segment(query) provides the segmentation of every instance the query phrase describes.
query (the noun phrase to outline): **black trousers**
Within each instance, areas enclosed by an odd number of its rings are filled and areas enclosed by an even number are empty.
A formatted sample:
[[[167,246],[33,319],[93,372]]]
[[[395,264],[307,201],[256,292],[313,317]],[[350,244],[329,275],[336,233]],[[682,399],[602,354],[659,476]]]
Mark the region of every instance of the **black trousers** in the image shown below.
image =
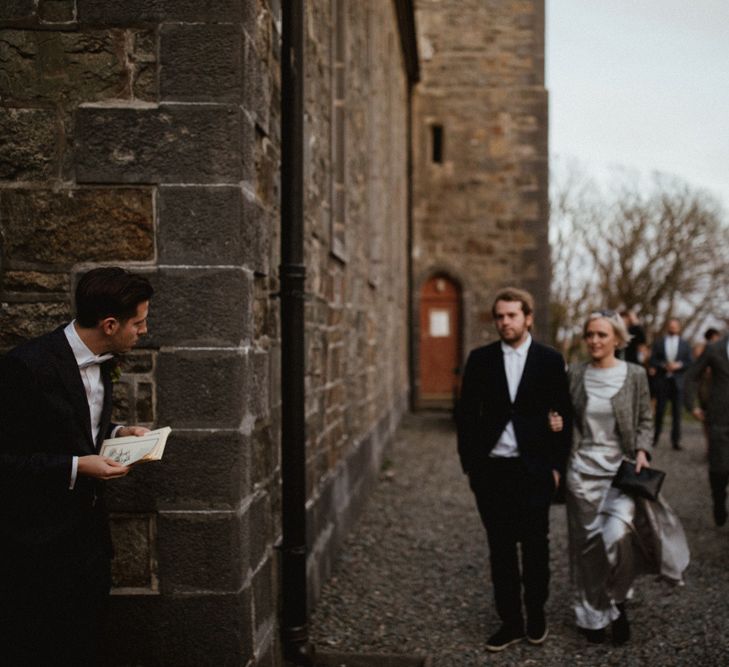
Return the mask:
[[[729,473],[720,472],[720,473],[709,471],[709,478],[713,503],[715,508],[720,509],[726,509],[727,485],[729,482]]]
[[[109,552],[104,545],[87,544],[84,549],[68,552],[5,554],[0,562],[5,569],[0,573],[0,637],[3,663],[17,667],[68,665],[90,667],[97,664],[98,646],[106,620],[111,579]]]
[[[529,473],[521,459],[492,458],[482,469],[469,473],[469,480],[488,539],[492,581],[497,612],[503,624],[519,629],[523,628],[522,598],[527,615],[542,613],[549,591],[549,505],[554,492],[554,484],[551,470],[541,474]]]
[[[656,384],[656,406],[655,423],[654,442],[657,442],[662,431],[662,424],[667,405],[671,402],[672,417],[671,440],[673,446],[679,446],[681,438],[681,419],[683,407],[682,389],[674,376],[666,378],[660,378]]]

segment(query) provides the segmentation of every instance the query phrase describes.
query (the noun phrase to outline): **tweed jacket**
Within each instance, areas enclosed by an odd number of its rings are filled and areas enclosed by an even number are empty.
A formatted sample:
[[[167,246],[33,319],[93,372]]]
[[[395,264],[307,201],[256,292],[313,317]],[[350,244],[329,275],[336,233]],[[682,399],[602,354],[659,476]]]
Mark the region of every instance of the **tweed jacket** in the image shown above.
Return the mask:
[[[627,375],[623,385],[611,400],[616,420],[617,429],[624,454],[629,458],[635,458],[636,450],[643,449],[650,459],[652,452],[653,420],[647,376],[644,367],[627,361]],[[568,372],[570,391],[573,406],[574,416],[573,449],[578,449],[587,430],[585,415],[587,400],[584,378],[588,363],[571,366]]]

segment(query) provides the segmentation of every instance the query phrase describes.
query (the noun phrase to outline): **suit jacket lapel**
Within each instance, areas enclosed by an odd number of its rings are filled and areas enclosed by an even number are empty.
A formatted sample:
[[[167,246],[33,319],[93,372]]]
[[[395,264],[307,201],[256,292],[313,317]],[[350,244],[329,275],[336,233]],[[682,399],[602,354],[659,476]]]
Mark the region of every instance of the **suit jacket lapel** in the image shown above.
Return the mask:
[[[718,348],[717,352],[718,358],[720,362],[724,367],[728,375],[729,373],[729,357],[727,351],[727,346],[729,342],[729,337],[725,337],[718,341]]]
[[[91,454],[95,451],[91,431],[89,408],[84,387],[75,357],[63,331],[63,326],[53,332],[50,337],[51,349],[56,360],[57,370],[67,390],[70,401],[73,405],[83,426],[87,437],[85,443]]]
[[[103,440],[106,436],[106,431],[111,420],[111,416],[113,404],[113,390],[111,376],[111,370],[116,362],[114,360],[110,360],[101,365],[101,376],[104,388],[104,400],[99,425],[99,431],[96,443],[95,443],[97,452]]]
[[[514,405],[518,402],[521,396],[527,389],[531,381],[534,370],[535,360],[535,348],[534,341],[532,341],[527,352],[526,358],[521,378],[517,390],[514,401]]]
[[[511,403],[508,384],[505,367],[504,356],[500,341],[496,348],[498,370],[496,374],[497,390],[505,396],[508,403]]]

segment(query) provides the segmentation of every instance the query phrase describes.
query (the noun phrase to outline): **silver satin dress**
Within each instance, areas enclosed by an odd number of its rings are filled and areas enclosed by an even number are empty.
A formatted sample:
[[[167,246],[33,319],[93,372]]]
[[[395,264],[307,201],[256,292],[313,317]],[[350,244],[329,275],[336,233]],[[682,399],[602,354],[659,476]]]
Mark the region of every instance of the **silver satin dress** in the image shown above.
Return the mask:
[[[676,583],[682,583],[682,574],[689,562],[689,551],[684,532],[678,518],[662,497],[656,502],[631,498],[611,486],[612,479],[624,456],[620,445],[611,399],[622,387],[627,374],[626,362],[619,362],[617,366],[606,369],[587,368],[584,379],[587,401],[585,420],[587,427],[578,449],[572,452],[567,469],[567,509],[571,573],[574,590],[574,608],[578,627],[590,629],[604,628],[620,615],[615,605],[629,597],[635,576],[645,573],[657,573]]]

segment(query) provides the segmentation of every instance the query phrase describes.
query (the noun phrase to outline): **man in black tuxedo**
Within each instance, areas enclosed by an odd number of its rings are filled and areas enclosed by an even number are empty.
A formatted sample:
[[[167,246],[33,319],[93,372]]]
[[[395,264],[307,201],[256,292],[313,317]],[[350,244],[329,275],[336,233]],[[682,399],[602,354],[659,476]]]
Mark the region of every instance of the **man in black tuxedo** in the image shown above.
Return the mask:
[[[662,429],[662,424],[667,404],[671,402],[672,417],[671,441],[674,450],[681,450],[681,421],[683,406],[683,396],[685,372],[692,363],[692,356],[689,343],[680,337],[681,329],[681,323],[677,318],[672,318],[667,321],[665,335],[654,342],[649,362],[649,372],[653,379],[656,398],[654,442],[654,447],[658,445]]]
[[[147,279],[115,267],[93,269],[80,277],[75,294],[76,320],[52,332],[18,346],[0,359],[0,640],[3,661],[9,665],[93,665],[107,605],[110,582],[111,539],[103,497],[105,481],[127,475],[129,468],[97,454],[103,438],[144,434],[148,429],[136,426],[128,427],[111,424],[113,355],[129,351],[146,332],[149,301],[153,291]]]
[[[463,470],[467,474],[488,539],[496,609],[501,621],[501,628],[487,640],[486,649],[499,651],[524,638],[525,631],[522,607],[522,586],[526,620],[526,636],[531,644],[542,644],[548,633],[544,610],[548,595],[549,573],[549,507],[563,473],[569,449],[571,426],[571,407],[564,360],[558,352],[532,340],[530,333],[533,319],[533,299],[528,292],[509,287],[497,294],[492,310],[500,341],[472,350],[466,365],[458,411],[458,450]],[[547,425],[550,410],[565,416],[566,426],[561,433],[552,433]],[[519,543],[521,547],[521,572],[518,551]]]

